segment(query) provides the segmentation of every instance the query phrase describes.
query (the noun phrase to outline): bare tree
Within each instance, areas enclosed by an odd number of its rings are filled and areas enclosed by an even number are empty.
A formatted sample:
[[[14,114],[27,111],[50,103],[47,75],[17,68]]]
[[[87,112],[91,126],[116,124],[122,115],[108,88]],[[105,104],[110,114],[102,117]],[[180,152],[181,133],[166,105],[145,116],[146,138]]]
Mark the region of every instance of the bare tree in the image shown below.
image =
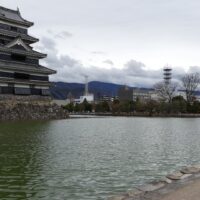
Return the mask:
[[[182,83],[185,90],[187,102],[190,103],[193,101],[194,94],[200,83],[200,77],[199,73],[190,73],[192,74],[187,74],[183,77],[182,78]]]
[[[172,82],[168,84],[167,85],[164,81],[162,82],[156,83],[154,86],[154,88],[158,95],[162,100],[167,102],[171,102],[173,97],[174,97],[178,86],[178,84],[174,82]]]

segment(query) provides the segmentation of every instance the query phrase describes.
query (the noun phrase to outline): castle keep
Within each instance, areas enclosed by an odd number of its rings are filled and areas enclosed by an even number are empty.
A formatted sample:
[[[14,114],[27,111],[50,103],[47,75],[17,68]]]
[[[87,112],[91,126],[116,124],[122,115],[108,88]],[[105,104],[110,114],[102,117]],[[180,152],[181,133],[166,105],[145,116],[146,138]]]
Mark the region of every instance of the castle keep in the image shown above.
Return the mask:
[[[13,10],[2,7],[0,7],[0,94],[25,95],[50,96],[49,86],[50,88],[49,75],[56,73],[56,71],[47,68],[39,64],[39,60],[44,58],[48,55],[35,51],[30,45],[39,41],[39,40],[33,37],[28,34],[28,28],[34,25],[34,23],[26,20],[22,17],[19,10]]]

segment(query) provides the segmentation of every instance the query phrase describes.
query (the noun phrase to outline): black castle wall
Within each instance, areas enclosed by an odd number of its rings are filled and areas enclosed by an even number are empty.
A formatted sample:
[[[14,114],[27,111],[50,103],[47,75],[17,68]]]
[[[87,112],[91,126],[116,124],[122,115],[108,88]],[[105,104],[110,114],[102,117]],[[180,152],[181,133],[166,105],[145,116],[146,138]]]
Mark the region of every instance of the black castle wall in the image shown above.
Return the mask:
[[[49,77],[47,76],[42,76],[32,75],[28,75],[28,79],[30,80],[43,81],[49,81]],[[0,71],[0,77],[5,78],[16,78],[15,73],[3,72]],[[23,80],[23,77],[22,78]]]
[[[30,88],[18,88],[7,86],[8,87],[5,86],[1,87],[0,88],[0,95],[4,94],[9,95],[7,94],[12,95],[17,95],[28,96],[32,95],[43,96],[50,96],[50,91],[48,89],[44,89]]]
[[[0,22],[0,29],[8,30],[11,31],[20,33],[25,34],[27,34],[27,30],[22,28],[17,27],[8,25],[6,24],[1,24]]]
[[[28,57],[26,57],[25,61],[22,61],[22,63],[29,64],[34,64],[38,65],[39,64],[39,60],[35,59],[32,59]],[[16,61],[12,59],[11,55],[1,54],[0,55],[0,60],[11,61]]]

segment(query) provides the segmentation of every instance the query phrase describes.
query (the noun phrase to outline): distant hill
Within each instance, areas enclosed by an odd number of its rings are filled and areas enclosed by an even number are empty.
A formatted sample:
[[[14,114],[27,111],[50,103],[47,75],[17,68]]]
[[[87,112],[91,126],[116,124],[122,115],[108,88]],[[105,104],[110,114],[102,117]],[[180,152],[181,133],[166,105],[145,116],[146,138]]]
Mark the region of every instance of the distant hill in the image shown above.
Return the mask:
[[[75,98],[79,98],[84,93],[84,89],[85,85],[80,83],[70,83],[58,82],[54,82],[53,86],[51,88],[51,93],[54,99],[66,99],[68,94],[71,93]],[[116,84],[110,83],[101,82],[95,81],[91,81],[93,82],[89,82],[89,92],[94,94],[95,98],[97,98],[103,95],[114,96],[116,96],[119,88],[123,86],[123,85]]]
[[[52,96],[55,99],[63,100],[67,98],[68,94],[71,93],[75,98],[79,98],[84,92],[85,85],[80,83],[71,83],[59,82],[55,82],[51,85],[53,85],[50,89]],[[97,99],[103,95],[112,96],[117,96],[119,88],[123,87],[125,85],[116,84],[112,83],[108,83],[96,81],[91,81],[93,82],[89,82],[89,92],[94,94],[96,100]],[[196,91],[195,94],[196,96],[200,96],[200,91]],[[152,90],[152,88],[142,88],[140,89],[148,90]],[[178,90],[183,92],[185,91],[183,90]],[[133,90],[133,86],[128,88],[132,88]]]

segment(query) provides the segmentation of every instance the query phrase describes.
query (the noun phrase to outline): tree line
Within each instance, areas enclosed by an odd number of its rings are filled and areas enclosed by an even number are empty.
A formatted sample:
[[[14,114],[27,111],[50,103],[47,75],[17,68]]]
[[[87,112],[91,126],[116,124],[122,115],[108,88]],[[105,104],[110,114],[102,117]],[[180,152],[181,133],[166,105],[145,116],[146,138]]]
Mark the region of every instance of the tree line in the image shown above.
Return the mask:
[[[148,115],[165,114],[191,113],[200,113],[200,102],[195,99],[195,93],[200,83],[200,75],[197,73],[188,74],[184,75],[181,79],[182,85],[182,90],[185,95],[185,99],[183,96],[176,96],[176,92],[179,86],[178,83],[170,82],[167,85],[164,81],[154,84],[154,88],[160,100],[149,99],[144,101],[139,98],[136,99],[136,101],[121,101],[117,99],[109,102],[105,101],[96,103],[88,103],[86,99],[81,104],[77,104],[71,103],[63,107],[70,112],[87,112],[108,113],[112,113],[113,115],[117,114],[128,113],[128,114],[133,113],[143,113]]]
[[[142,101],[139,98],[135,101],[124,101],[120,102],[119,100],[115,100],[112,102],[105,102],[107,101],[96,103],[97,104],[88,103],[85,99],[83,103],[79,104],[70,103],[63,107],[66,109],[70,112],[83,112],[110,113],[115,115],[119,115],[123,113],[132,114],[143,113],[147,115],[171,114],[188,113],[200,113],[200,102],[196,101],[193,102],[193,104],[188,104],[186,100],[181,96],[176,96],[174,97],[173,97],[171,102],[157,101],[154,100]]]

